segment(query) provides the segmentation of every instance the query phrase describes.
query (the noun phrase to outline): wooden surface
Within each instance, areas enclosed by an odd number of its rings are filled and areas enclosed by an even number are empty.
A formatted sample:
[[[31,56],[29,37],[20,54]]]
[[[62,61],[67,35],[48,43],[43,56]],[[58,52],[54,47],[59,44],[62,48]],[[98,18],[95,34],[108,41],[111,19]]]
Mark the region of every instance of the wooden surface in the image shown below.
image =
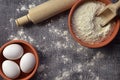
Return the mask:
[[[0,45],[1,47],[4,43],[14,39],[20,39],[25,40],[32,44],[37,50],[39,55],[40,61],[40,65],[36,73],[31,80],[120,80],[120,31],[115,40],[105,47],[97,49],[90,49],[82,46],[77,43],[71,36],[68,30],[67,22],[67,18],[69,13],[69,11],[64,12],[43,22],[36,25],[31,24],[23,27],[17,27],[14,22],[14,18],[15,19],[27,13],[27,9],[28,9],[32,6],[34,6],[44,2],[48,0],[0,0],[0,37],[1,35],[0,41]]]

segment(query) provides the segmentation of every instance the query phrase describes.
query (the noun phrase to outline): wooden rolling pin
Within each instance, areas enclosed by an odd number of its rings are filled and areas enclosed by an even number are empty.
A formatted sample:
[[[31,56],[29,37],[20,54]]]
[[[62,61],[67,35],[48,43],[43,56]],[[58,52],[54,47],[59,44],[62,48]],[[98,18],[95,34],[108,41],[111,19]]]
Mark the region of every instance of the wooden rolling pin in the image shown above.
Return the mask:
[[[66,10],[71,8],[72,6],[76,1],[77,0],[50,0],[46,2],[33,8],[28,11],[28,14],[15,20],[17,26],[21,26],[30,22],[33,22],[35,24],[45,20],[53,16]]]

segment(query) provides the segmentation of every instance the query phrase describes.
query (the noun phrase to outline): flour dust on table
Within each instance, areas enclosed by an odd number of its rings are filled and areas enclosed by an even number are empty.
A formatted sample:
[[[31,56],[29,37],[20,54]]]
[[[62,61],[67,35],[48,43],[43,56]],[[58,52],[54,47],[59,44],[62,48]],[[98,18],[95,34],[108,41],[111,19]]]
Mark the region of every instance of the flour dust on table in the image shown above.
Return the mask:
[[[36,39],[34,39],[29,35],[25,32],[23,31],[25,30],[22,29],[18,30],[17,34],[11,34],[8,38],[8,40],[24,40],[32,44],[36,47],[39,48],[40,47],[35,40]]]
[[[75,79],[84,80],[103,80],[101,79],[100,79],[98,75],[95,75],[97,74],[93,72],[90,68],[90,67],[94,67],[97,62],[97,60],[99,60],[105,57],[104,56],[99,50],[96,54],[96,55],[93,56],[91,60],[83,63],[84,64],[80,63],[75,63],[74,65],[74,62],[70,69],[66,68],[64,68],[58,72],[58,76],[54,78],[56,79],[54,80],[70,80],[71,78],[72,77],[74,76],[72,75],[76,76],[73,74],[76,74],[77,78]],[[59,59],[59,61],[63,61],[63,63],[67,65],[67,62],[72,63],[72,59],[66,58],[68,57],[65,58],[65,55],[62,55],[63,58],[64,56],[64,59],[63,60]],[[86,70],[88,74],[89,72],[89,76],[85,76],[81,74],[85,72]],[[90,76],[92,77],[89,77]]]
[[[20,4],[16,10],[19,14],[21,12],[28,11],[30,9],[35,7],[37,5],[34,3],[28,5],[22,4],[20,2]]]

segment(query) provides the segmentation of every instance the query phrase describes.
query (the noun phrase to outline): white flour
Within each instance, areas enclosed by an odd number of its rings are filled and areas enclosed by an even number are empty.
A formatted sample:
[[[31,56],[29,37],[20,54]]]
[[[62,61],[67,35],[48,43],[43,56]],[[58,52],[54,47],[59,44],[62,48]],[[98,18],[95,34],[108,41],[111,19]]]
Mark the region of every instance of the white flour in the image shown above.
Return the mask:
[[[56,79],[54,80],[70,80],[71,75],[75,73],[80,73],[84,73],[84,70],[89,71],[87,72],[91,74],[88,74],[92,77],[89,79],[94,80],[104,80],[99,78],[101,77],[99,77],[93,70],[92,71],[90,67],[94,67],[97,62],[98,60],[99,62],[99,60],[104,58],[104,54],[99,51],[97,52],[96,53],[92,58],[92,59],[87,62],[81,63],[76,63],[73,65],[72,65],[70,69],[66,68],[64,68],[60,71],[58,72],[58,76],[54,78]],[[64,60],[66,64],[68,62],[73,63],[71,58],[68,58],[68,57],[64,55],[60,56],[64,59],[62,60],[64,63]],[[82,77],[85,75],[81,74],[79,75],[79,79],[77,80],[82,80],[86,78]]]
[[[98,10],[102,10],[105,6],[105,4],[97,1],[89,1],[85,3],[83,3],[85,4],[78,7],[73,15],[72,21],[73,23],[73,29],[77,37],[81,39],[81,40],[86,42],[90,44],[96,43],[100,42],[106,38],[106,37],[111,31],[112,30],[111,25],[110,23],[104,27],[102,27],[100,26],[100,22],[101,18],[99,17],[95,17],[96,13]]]
[[[20,4],[20,6],[17,6],[19,7],[15,10],[19,13],[22,11],[27,11],[32,8],[36,6],[33,2],[32,4],[27,5],[23,4]]]
[[[66,80],[67,79],[68,80],[70,76],[71,72],[72,71],[63,71],[63,72],[59,74],[61,75],[59,75],[54,79],[57,80]]]
[[[36,6],[33,2],[32,4],[28,5],[29,9],[34,8]]]
[[[65,64],[73,62],[72,61],[70,58],[64,55],[62,55],[60,59],[61,59],[61,61]],[[59,61],[60,61],[60,60],[59,59]]]
[[[32,44],[36,43],[35,42],[35,41],[32,37],[25,33],[23,29],[22,29],[18,31],[17,34],[10,35],[8,39],[9,40],[24,40],[30,42]]]

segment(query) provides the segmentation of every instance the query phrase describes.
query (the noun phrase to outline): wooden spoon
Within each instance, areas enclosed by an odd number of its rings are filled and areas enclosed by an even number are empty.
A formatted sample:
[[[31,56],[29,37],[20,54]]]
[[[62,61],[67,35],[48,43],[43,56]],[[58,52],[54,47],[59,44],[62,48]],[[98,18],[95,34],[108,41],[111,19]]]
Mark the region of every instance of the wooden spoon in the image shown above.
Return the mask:
[[[104,26],[108,23],[117,15],[117,11],[120,6],[120,0],[116,3],[110,4],[106,6],[103,10],[97,13],[98,18],[99,17],[101,17],[102,21],[101,19],[101,26]]]

